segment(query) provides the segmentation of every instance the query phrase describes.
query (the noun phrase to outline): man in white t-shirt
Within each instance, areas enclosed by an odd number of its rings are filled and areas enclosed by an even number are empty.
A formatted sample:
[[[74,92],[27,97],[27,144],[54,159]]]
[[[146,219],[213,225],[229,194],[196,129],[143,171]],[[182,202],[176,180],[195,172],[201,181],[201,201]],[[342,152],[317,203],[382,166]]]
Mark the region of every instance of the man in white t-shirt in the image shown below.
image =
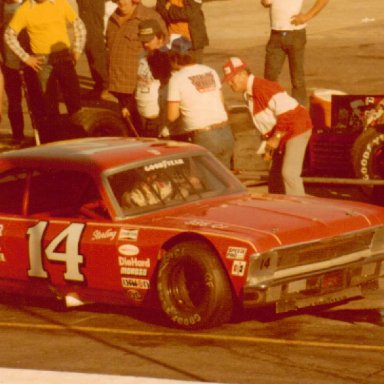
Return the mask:
[[[174,71],[169,81],[168,90],[168,99],[167,115],[170,122],[174,122],[180,117],[181,123],[184,130],[188,134],[191,141],[205,147],[213,153],[225,166],[229,168],[233,151],[234,140],[224,105],[220,78],[215,70],[203,64],[198,64],[190,51],[191,43],[186,39],[181,37],[173,42],[170,53],[170,63]]]
[[[270,10],[271,32],[270,37],[266,47],[266,52],[264,74],[265,78],[272,81],[277,81],[282,69],[286,56],[288,57],[292,88],[292,95],[301,105],[306,105],[307,101],[304,68],[304,55],[306,40],[306,23],[322,10],[327,4],[329,0],[316,0],[311,8],[306,12],[302,12],[302,8],[304,0],[261,0],[261,4]]]

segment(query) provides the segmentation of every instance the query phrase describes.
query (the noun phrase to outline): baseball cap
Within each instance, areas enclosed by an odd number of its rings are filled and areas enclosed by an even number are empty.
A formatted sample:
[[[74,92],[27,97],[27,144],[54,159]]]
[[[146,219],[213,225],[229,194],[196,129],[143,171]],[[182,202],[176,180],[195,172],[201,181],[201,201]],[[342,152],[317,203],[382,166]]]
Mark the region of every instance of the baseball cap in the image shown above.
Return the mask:
[[[162,32],[160,25],[157,20],[153,19],[148,19],[146,20],[142,20],[139,25],[139,33],[138,31],[140,41],[144,43],[144,42],[148,42],[152,40],[159,32]]]
[[[231,80],[233,76],[240,72],[248,67],[246,63],[241,59],[237,57],[231,57],[224,63],[223,68],[224,76],[222,82],[227,82]]]
[[[171,43],[171,51],[181,54],[187,53],[192,47],[191,41],[182,36],[175,38]]]

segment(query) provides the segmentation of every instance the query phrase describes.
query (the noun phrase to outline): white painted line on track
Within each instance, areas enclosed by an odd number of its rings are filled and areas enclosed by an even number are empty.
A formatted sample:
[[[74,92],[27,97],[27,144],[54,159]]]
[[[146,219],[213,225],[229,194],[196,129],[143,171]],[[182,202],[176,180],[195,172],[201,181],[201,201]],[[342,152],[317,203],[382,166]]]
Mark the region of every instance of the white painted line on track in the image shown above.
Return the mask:
[[[0,368],[0,384],[74,384],[128,384],[194,384],[198,383],[205,384],[218,384],[204,382],[172,380],[155,378],[149,378],[133,376],[106,375],[102,374],[93,374],[69,372],[51,371],[5,368]]]

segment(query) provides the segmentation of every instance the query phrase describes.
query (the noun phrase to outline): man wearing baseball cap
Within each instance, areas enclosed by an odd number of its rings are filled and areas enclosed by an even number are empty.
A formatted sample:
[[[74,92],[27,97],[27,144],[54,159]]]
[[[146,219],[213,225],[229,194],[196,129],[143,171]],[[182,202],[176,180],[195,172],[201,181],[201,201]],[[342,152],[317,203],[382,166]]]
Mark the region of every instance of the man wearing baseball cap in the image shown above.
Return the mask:
[[[291,195],[305,195],[304,185],[301,176],[305,153],[312,129],[312,123],[308,111],[289,95],[281,85],[275,82],[256,77],[250,72],[246,63],[238,57],[231,57],[225,63],[223,67],[224,76],[222,81],[228,84],[235,93],[243,93],[255,126],[260,132],[264,139],[262,144],[265,148],[264,153],[264,160],[272,161],[269,178],[269,193],[285,193]]]
[[[165,124],[166,94],[166,87],[171,74],[171,70],[166,43],[166,36],[157,19],[146,19],[139,22],[138,32],[138,36],[145,51],[143,53],[140,58],[138,70],[137,86],[135,92],[135,97],[138,111],[142,119],[143,134],[148,137],[158,137]]]

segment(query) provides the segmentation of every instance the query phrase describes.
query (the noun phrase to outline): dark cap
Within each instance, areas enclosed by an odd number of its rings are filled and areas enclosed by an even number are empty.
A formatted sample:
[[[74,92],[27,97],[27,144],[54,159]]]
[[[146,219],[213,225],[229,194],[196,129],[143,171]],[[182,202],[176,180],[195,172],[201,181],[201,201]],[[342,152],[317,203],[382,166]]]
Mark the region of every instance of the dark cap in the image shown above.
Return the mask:
[[[159,32],[162,32],[160,25],[157,20],[153,19],[149,19],[145,20],[142,20],[139,25],[139,33],[138,31],[140,41],[144,43],[147,42],[151,41]]]
[[[171,43],[171,51],[181,54],[187,53],[192,47],[191,41],[186,38],[182,36],[175,38]]]

